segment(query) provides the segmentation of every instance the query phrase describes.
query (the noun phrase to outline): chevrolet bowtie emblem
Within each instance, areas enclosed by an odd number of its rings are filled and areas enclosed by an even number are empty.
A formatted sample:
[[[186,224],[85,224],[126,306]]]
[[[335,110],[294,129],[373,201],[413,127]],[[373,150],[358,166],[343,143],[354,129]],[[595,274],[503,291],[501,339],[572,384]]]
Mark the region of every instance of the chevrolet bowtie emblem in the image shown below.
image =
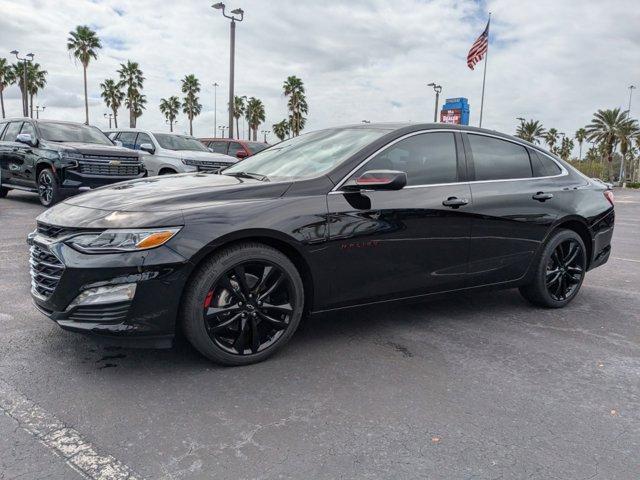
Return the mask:
[[[109,163],[109,165],[117,166],[121,164],[121,161],[117,160],[111,160]]]

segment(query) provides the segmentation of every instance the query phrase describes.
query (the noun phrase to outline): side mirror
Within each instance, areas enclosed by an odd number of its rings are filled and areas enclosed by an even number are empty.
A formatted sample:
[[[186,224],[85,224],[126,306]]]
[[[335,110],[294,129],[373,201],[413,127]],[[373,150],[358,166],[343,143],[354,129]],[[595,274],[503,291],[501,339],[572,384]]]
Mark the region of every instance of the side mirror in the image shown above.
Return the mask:
[[[142,143],[140,146],[140,150],[141,150],[150,154],[154,154],[155,150],[155,147],[150,143]]]
[[[37,140],[33,138],[30,134],[26,133],[19,133],[16,138],[16,142],[25,144],[34,147],[37,145]]]
[[[239,159],[243,159],[249,156],[248,155],[244,150],[243,150],[241,150],[236,153],[236,157]]]
[[[407,183],[407,177],[406,172],[390,170],[371,170],[365,172],[354,180],[343,186],[344,190],[358,191],[359,190],[399,190],[405,187]]]

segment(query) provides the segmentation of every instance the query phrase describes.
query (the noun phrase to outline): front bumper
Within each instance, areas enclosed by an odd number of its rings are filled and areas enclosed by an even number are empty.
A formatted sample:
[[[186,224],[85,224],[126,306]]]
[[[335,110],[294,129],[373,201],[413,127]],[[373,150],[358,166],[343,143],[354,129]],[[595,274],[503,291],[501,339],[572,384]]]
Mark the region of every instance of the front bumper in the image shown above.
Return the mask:
[[[136,175],[97,175],[85,174],[73,169],[64,169],[64,174],[62,175],[60,187],[66,193],[72,193],[80,191],[93,189],[120,182],[142,178],[147,176],[147,172],[144,168]]]
[[[181,294],[192,265],[166,245],[147,251],[110,254],[84,254],[55,239],[51,239],[34,232],[28,238],[31,249],[32,298],[38,310],[54,321],[63,329],[78,332],[89,333],[113,339],[124,338],[153,341],[157,343],[169,343],[175,333],[175,328]],[[136,284],[135,294],[131,300],[95,305],[70,305],[81,292],[92,288],[113,286],[124,284]]]

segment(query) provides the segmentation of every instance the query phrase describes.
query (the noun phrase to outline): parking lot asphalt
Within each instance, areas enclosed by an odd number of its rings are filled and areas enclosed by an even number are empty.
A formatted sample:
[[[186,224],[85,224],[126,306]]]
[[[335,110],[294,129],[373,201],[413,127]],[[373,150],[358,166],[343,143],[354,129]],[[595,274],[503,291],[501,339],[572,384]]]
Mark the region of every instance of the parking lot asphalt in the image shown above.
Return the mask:
[[[183,341],[171,350],[139,350],[115,348],[62,330],[35,310],[29,297],[28,251],[24,240],[42,209],[35,196],[12,192],[0,204],[0,479],[199,479],[203,478],[362,479],[640,479],[640,191],[617,191],[617,216],[612,257],[608,264],[589,273],[577,299],[562,311],[532,308],[513,290],[458,295],[426,303],[352,310],[307,319],[286,348],[265,363],[241,368],[222,368],[208,362]]]

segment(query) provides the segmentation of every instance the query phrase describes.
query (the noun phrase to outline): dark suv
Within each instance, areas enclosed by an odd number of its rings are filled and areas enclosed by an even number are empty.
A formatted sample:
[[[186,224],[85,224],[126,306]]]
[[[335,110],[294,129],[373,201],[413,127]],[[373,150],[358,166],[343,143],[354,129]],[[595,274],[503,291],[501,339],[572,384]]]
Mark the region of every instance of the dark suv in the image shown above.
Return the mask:
[[[143,177],[147,174],[138,153],[115,145],[97,128],[76,123],[57,121],[44,121],[25,118],[0,121],[0,198],[5,197],[9,190],[16,189],[37,192],[43,206],[51,206],[67,195],[121,181]]]

